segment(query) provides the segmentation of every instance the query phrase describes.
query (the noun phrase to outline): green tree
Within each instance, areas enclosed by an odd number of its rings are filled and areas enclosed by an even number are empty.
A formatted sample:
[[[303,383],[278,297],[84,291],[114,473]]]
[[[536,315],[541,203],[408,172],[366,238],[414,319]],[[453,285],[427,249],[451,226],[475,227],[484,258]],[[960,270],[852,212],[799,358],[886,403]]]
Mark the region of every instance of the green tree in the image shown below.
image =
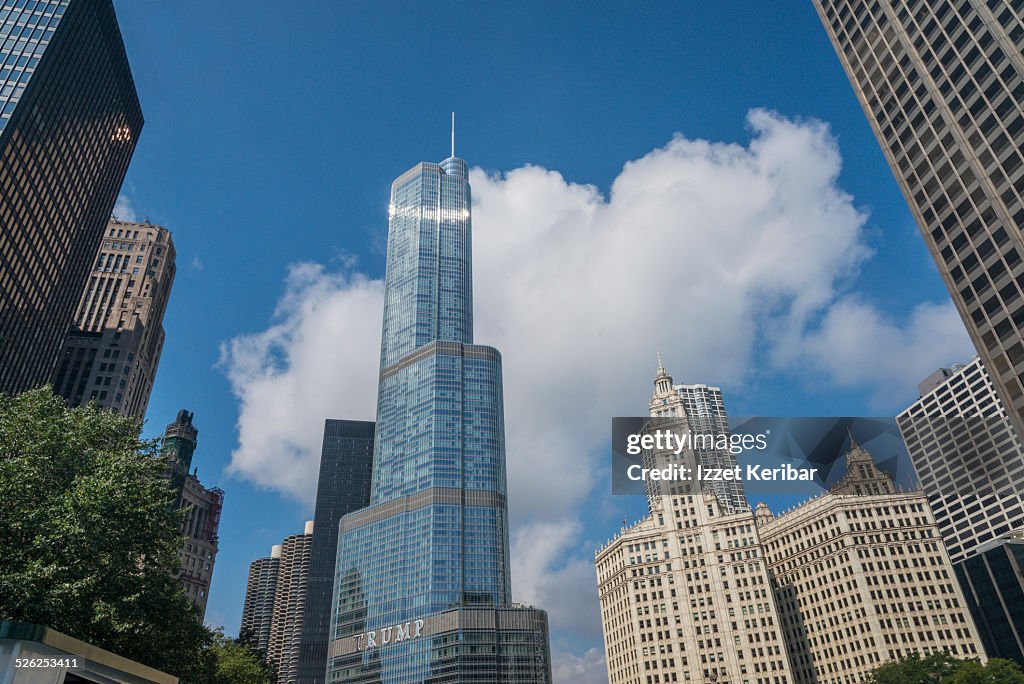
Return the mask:
[[[272,670],[267,666],[257,651],[242,638],[236,639],[231,639],[224,636],[221,630],[216,631],[213,649],[216,659],[216,684],[273,684],[275,680]]]
[[[212,646],[215,638],[203,625],[175,578],[181,541],[179,514],[172,508],[172,492],[163,476],[156,443],[140,441],[140,427],[135,421],[92,406],[70,409],[45,387],[13,397],[0,397],[0,618],[45,625],[111,651],[181,677],[184,682],[209,682],[217,662]]]
[[[991,659],[983,666],[976,661],[967,661],[962,664],[954,675],[948,680],[948,684],[1024,684],[1024,673],[1016,662],[1003,659]]]
[[[886,663],[875,670],[869,680],[870,684],[942,684],[957,671],[961,663],[946,652],[932,654],[924,657],[914,652],[903,659]]]
[[[869,684],[1024,684],[1024,674],[1018,664],[1009,660],[997,659],[990,660],[984,665],[975,660],[959,660],[946,653],[938,653],[923,657],[915,653],[900,660],[887,663],[876,669],[869,680]]]

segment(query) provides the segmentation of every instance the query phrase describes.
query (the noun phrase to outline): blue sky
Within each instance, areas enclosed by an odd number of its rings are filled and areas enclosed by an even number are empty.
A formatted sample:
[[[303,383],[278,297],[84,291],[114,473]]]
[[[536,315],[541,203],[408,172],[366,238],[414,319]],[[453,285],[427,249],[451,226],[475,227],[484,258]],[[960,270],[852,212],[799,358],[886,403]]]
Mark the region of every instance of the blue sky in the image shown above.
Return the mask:
[[[606,197],[625,165],[667,145],[674,136],[747,146],[760,135],[747,114],[755,107],[778,113],[790,131],[824,122],[841,158],[841,173],[831,184],[849,195],[848,205],[859,213],[848,272],[833,284],[832,303],[812,306],[800,325],[822,326],[833,310],[866,312],[898,331],[913,325],[920,305],[945,306],[949,298],[810,2],[771,4],[754,13],[745,2],[601,3],[324,2],[292,3],[118,2],[116,6],[146,121],[122,194],[137,218],[168,226],[178,249],[178,272],[165,322],[167,339],[147,418],[146,434],[157,435],[181,407],[193,410],[200,433],[196,460],[202,480],[227,491],[208,619],[234,633],[238,625],[248,564],[311,517],[311,503],[226,468],[239,447],[240,404],[220,360],[222,344],[269,331],[293,264],[321,264],[336,291],[352,287],[352,278],[381,278],[390,181],[416,162],[447,157],[449,112],[457,112],[457,152],[496,181],[473,186],[476,196],[499,197],[506,174],[525,165],[558,171],[567,186],[587,184]],[[887,344],[832,365],[827,337],[817,339],[814,363],[795,358],[759,372],[789,346],[762,347],[759,327],[743,369],[716,377],[695,377],[703,366],[652,333],[634,388],[601,387],[637,397],[635,413],[643,414],[658,345],[677,381],[723,384],[729,411],[741,415],[891,415],[915,397],[913,382],[886,383]],[[622,516],[640,516],[643,502],[606,496],[607,483],[591,478],[570,509],[534,521],[578,539],[568,556],[579,559],[616,529]],[[551,620],[563,670],[587,681],[600,639],[557,619]],[[966,360],[965,337],[953,332],[942,338],[937,357],[944,363]],[[364,315],[343,321],[353,335],[379,335],[380,316]],[[317,406],[322,418],[372,418],[372,390],[361,415],[344,414],[349,404]],[[664,278],[669,283],[700,263],[698,253]],[[898,337],[910,346],[930,340],[927,324],[921,333]],[[807,269],[806,262],[782,260],[778,271]],[[371,352],[361,363],[372,371],[378,358]],[[538,571],[569,571],[556,563]],[[651,311],[652,327],[665,311]]]

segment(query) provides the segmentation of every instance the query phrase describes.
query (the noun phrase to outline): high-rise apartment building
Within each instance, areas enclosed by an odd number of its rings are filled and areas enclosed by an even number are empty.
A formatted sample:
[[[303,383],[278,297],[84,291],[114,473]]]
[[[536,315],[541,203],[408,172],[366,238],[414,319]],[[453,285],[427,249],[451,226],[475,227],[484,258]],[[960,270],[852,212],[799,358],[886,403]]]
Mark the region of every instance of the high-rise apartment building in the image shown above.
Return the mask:
[[[293,684],[298,681],[300,648],[312,551],[313,534],[315,528],[314,521],[307,521],[303,533],[289,536],[282,542],[280,559],[267,654],[267,660],[276,671],[278,684]]]
[[[394,181],[391,194],[378,403],[370,506],[341,518],[327,681],[340,683],[433,684],[476,681],[499,684],[551,682],[546,613],[511,603],[501,364],[498,350],[473,344],[470,190],[466,163],[453,155],[440,163],[420,163]]]
[[[1019,531],[981,545],[970,558],[956,564],[955,569],[989,657],[1012,659],[1024,665],[1024,603],[1024,535]]]
[[[165,473],[176,493],[175,507],[184,512],[181,531],[185,538],[180,554],[181,566],[178,576],[186,594],[197,608],[202,619],[205,614],[219,542],[218,532],[224,494],[219,488],[207,488],[199,481],[197,469],[192,467],[192,458],[197,445],[198,431],[192,423],[193,413],[181,409],[174,421],[166,426],[161,451],[165,464]]]
[[[265,656],[269,649],[274,606],[282,552],[282,545],[273,545],[270,556],[255,560],[250,565],[239,635]]]
[[[15,393],[50,382],[76,309],[143,124],[143,116],[111,0],[1,0],[0,5],[0,392]]]
[[[1019,434],[1024,435],[1024,197],[1024,7],[1010,0],[913,0],[898,3],[861,0],[814,0],[818,12],[968,331]]]
[[[327,419],[325,423],[316,500],[310,564],[303,617],[298,682],[302,684],[323,684],[326,673],[335,567],[337,556],[338,524],[343,515],[369,506],[375,423],[366,421],[339,420]]]
[[[956,564],[973,554],[980,545],[1024,527],[1024,444],[1018,436],[980,358],[976,358],[965,366],[939,371],[920,386],[921,397],[896,418],[922,488],[927,496],[951,560]]]
[[[776,602],[753,515],[743,496],[742,483],[722,491],[709,487],[701,494],[669,495],[660,490],[648,491],[650,515],[626,528],[595,553],[609,684],[660,684],[672,682],[744,682],[748,684],[789,684],[793,681]],[[679,434],[727,434],[728,421],[720,390],[702,385],[675,385],[659,359],[649,414],[659,420],[658,427]],[[723,457],[717,452],[688,450],[681,456],[673,453],[664,457],[688,461],[690,467]]]
[[[899,492],[867,451],[852,443],[846,457],[846,476],[828,492],[776,517],[762,502],[755,511],[763,551],[772,579],[796,684],[842,684],[862,680],[882,663],[916,653],[926,654],[945,651],[958,658],[985,658],[977,632],[925,496],[921,491]]]
[[[93,270],[82,294],[72,326],[68,333],[53,384],[55,393],[62,394],[72,406],[93,402],[122,414],[142,419],[145,414],[160,358],[165,335],[162,323],[175,273],[175,248],[169,232],[165,228],[147,223],[133,223],[111,219],[96,255]]]

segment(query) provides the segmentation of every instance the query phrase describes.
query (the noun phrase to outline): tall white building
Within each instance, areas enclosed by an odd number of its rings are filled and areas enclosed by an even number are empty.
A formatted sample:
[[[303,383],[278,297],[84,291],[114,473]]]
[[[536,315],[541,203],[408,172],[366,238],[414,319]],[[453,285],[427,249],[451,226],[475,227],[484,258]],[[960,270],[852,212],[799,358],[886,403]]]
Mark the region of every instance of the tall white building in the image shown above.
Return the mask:
[[[779,616],[753,515],[740,493],[742,506],[722,499],[712,490],[699,495],[649,495],[650,515],[626,528],[594,554],[610,684],[659,684],[671,682],[734,682],[748,684],[788,684],[793,681],[782,635]],[[660,360],[649,412],[656,417],[677,417],[680,430],[710,432],[728,425],[720,390],[701,385],[675,386]],[[689,451],[682,458],[707,463],[708,454]],[[694,415],[690,424],[688,406]]]
[[[919,386],[921,397],[896,418],[922,488],[927,496],[951,560],[957,563],[973,555],[980,545],[1024,527],[1024,448],[980,358],[975,358],[965,366],[940,370]]]
[[[267,659],[277,672],[277,683],[282,684],[293,684],[298,680],[302,628],[312,549],[314,522],[307,520],[303,533],[289,536],[282,542],[273,606],[273,611],[267,653]]]

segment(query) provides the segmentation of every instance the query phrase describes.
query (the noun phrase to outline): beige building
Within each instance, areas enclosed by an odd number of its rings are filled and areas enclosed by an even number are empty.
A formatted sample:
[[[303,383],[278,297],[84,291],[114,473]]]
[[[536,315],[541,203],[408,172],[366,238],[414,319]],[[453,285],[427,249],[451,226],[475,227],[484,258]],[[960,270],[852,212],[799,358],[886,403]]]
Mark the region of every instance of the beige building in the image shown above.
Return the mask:
[[[277,670],[277,684],[290,684],[298,681],[301,638],[306,594],[312,550],[314,521],[308,521],[302,534],[291,535],[284,540],[281,546],[267,652],[267,660]]]
[[[863,681],[866,675],[883,663],[915,652],[924,654],[945,651],[959,658],[984,658],[983,650],[926,498],[922,492],[896,492],[890,478],[877,468],[869,453],[854,443],[847,456],[847,476],[829,492],[777,517],[762,503],[756,509],[759,533],[774,584],[795,682],[811,684],[843,684]]]
[[[66,398],[69,404],[75,406],[93,402],[122,414],[143,418],[148,404],[165,337],[162,323],[175,273],[175,249],[169,230],[147,223],[122,222],[115,218],[109,221],[61,354],[53,380],[54,391]]]
[[[650,515],[621,531],[595,554],[609,681],[613,684],[659,684],[671,682],[733,682],[745,684],[787,684],[793,681],[781,629],[781,623],[753,515],[747,506],[720,505],[717,494],[662,495],[649,491]],[[678,392],[660,361],[650,408],[652,416],[681,418],[675,430],[711,431],[706,414],[699,424],[689,424],[685,399],[705,401],[716,396],[713,392]],[[709,456],[689,451],[675,459],[693,464]],[[725,416],[723,403],[719,411],[712,409],[707,415]]]
[[[864,0],[814,0],[818,13],[955,304],[1018,433],[1024,436],[1024,317],[1022,313],[1024,277],[1024,7],[1019,0],[914,0],[910,2],[868,2]]]

